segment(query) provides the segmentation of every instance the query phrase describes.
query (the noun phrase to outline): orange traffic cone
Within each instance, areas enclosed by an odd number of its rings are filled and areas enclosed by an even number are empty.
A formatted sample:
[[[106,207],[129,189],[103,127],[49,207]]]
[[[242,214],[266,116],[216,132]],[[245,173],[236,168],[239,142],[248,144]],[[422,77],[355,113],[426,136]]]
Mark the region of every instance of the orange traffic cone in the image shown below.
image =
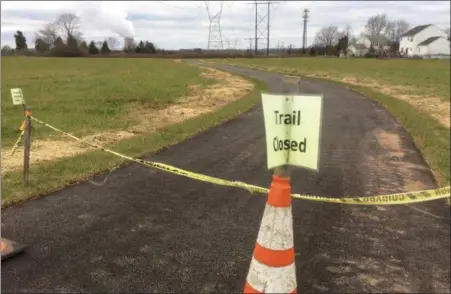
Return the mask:
[[[13,241],[3,238],[1,238],[1,259],[2,261],[6,259],[14,256],[24,251],[25,247],[25,246]]]
[[[291,202],[291,188],[289,179],[273,175],[273,179],[271,184],[267,202],[261,224],[247,277],[244,293],[296,293],[297,287],[295,268],[293,232],[293,226]]]

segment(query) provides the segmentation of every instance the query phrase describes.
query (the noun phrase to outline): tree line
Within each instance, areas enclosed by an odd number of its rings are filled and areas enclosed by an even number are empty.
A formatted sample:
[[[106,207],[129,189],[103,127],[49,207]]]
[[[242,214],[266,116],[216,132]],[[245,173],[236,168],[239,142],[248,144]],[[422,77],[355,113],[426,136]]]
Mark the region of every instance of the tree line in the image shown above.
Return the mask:
[[[37,54],[46,56],[65,57],[78,57],[91,55],[108,54],[113,51],[123,51],[129,53],[143,53],[152,54],[157,53],[157,49],[153,43],[148,41],[141,41],[137,44],[124,44],[124,47],[118,50],[119,40],[113,37],[110,37],[101,42],[90,41],[89,44],[83,39],[83,34],[80,28],[80,21],[79,17],[71,13],[65,13],[58,16],[55,21],[47,24],[35,34],[34,43],[34,50],[30,50],[26,38],[21,31],[17,31],[14,35],[15,43],[15,49],[5,46],[1,50],[2,55],[22,54],[27,55]]]
[[[379,14],[369,17],[365,26],[365,30],[361,35],[369,36],[371,41],[370,52],[374,44],[372,40],[384,38],[386,41],[384,45],[390,46],[390,52],[397,52],[399,49],[399,44],[401,36],[410,29],[409,23],[404,20],[389,20],[385,14]],[[356,36],[352,34],[352,30],[351,26],[347,26],[343,29],[340,29],[336,26],[328,26],[322,28],[316,33],[314,41],[314,48],[321,48],[327,55],[338,55],[341,53],[347,56],[347,49],[349,45],[355,45],[358,41]]]

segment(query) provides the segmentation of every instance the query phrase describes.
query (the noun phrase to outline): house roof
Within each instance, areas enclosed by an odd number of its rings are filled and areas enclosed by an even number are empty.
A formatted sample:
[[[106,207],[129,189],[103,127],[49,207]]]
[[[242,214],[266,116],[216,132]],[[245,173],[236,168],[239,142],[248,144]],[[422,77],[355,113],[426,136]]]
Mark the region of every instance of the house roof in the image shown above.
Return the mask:
[[[427,39],[419,44],[417,45],[420,46],[424,46],[428,45],[441,38],[440,36],[433,36],[435,37],[431,37]]]
[[[401,37],[408,36],[413,36],[417,34],[422,31],[428,27],[432,25],[433,24],[429,24],[425,25],[420,25],[413,28],[408,31],[402,35],[401,36]]]
[[[375,35],[373,36],[369,35],[365,35],[366,38],[372,43],[379,43],[377,44],[383,43],[387,43],[389,41],[387,37],[384,35]]]

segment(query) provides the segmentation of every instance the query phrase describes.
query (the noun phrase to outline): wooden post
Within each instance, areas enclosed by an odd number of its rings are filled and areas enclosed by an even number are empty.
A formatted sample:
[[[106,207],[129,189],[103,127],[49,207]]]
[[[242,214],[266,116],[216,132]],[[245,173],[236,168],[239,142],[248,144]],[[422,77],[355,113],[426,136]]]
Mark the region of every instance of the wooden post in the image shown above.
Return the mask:
[[[29,108],[25,105],[24,104],[25,116],[25,122],[24,143],[24,162],[23,177],[24,185],[28,187],[29,179],[29,166],[30,158],[31,136],[31,112]]]
[[[301,92],[300,77],[295,76],[291,76],[285,75],[282,80],[282,84],[281,89],[282,93],[286,94],[293,93],[293,82],[295,79],[295,85],[298,85],[296,90],[299,94]],[[288,178],[290,178],[291,174],[292,167],[288,165],[283,165],[285,166],[278,167],[274,169],[274,175],[281,177]]]
[[[290,178],[291,174],[291,170],[290,166],[286,165],[283,166],[279,167],[278,167],[274,169],[274,175],[281,177],[288,178]]]

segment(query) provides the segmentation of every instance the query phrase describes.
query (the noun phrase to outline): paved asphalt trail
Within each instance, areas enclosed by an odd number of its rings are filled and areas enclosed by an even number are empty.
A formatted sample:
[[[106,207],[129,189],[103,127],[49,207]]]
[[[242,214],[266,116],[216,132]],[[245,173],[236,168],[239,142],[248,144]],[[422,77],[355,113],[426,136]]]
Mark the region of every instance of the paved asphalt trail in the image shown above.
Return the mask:
[[[96,186],[86,182],[2,211],[3,236],[31,245],[26,253],[2,263],[2,292],[55,292],[242,292],[266,199],[264,195],[252,195],[243,190],[212,185],[131,164],[112,172],[105,186]],[[441,201],[413,205],[435,216],[405,206],[361,207],[294,200],[293,206],[298,287],[300,293],[337,292],[450,292],[449,208]],[[413,182],[428,188],[435,187],[432,176],[414,147],[410,137],[387,112],[368,99],[340,86],[303,80],[301,84],[303,93],[323,93],[325,98],[320,172],[298,170],[293,174],[292,191],[332,197],[372,195],[404,191]],[[201,173],[266,186],[270,184],[270,175],[266,168],[264,129],[261,105],[250,112],[148,158]],[[241,73],[267,82],[273,92],[280,89],[281,77],[275,74],[223,66],[216,67]],[[93,179],[102,182],[105,175]]]

